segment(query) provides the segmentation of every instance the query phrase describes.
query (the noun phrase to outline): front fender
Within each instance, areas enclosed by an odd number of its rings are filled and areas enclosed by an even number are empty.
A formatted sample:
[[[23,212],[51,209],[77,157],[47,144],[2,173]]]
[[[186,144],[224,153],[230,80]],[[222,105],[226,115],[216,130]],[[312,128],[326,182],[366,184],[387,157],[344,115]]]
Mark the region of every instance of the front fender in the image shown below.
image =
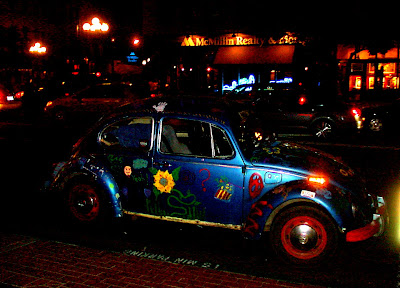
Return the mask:
[[[338,227],[343,227],[343,224],[351,213],[351,203],[341,194],[337,192],[334,186],[329,186],[325,188],[311,185],[305,181],[295,181],[295,182],[278,186],[264,194],[261,198],[252,204],[247,216],[243,229],[244,237],[252,239],[258,239],[264,231],[268,231],[275,217],[283,210],[289,206],[296,205],[312,205],[319,208],[334,220]]]

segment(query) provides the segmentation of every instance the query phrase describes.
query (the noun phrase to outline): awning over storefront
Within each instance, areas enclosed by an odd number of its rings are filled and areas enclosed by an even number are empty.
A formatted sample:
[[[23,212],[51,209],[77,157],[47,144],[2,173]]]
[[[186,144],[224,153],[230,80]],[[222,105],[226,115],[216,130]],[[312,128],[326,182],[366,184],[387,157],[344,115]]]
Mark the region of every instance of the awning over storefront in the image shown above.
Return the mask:
[[[275,45],[266,47],[250,46],[219,47],[214,60],[214,64],[292,64],[295,47],[294,45]]]

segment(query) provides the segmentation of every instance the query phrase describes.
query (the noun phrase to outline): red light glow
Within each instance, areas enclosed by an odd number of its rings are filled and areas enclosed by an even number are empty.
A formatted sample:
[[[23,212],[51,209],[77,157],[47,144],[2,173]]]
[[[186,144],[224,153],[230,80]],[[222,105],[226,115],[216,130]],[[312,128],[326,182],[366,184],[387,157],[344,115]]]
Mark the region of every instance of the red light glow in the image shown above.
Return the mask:
[[[298,102],[300,106],[301,105],[304,105],[307,101],[306,97],[300,97]]]
[[[355,117],[360,117],[361,115],[361,110],[357,108],[353,108],[351,111],[352,115]]]
[[[21,99],[24,95],[24,91],[20,91],[15,94],[15,99]]]

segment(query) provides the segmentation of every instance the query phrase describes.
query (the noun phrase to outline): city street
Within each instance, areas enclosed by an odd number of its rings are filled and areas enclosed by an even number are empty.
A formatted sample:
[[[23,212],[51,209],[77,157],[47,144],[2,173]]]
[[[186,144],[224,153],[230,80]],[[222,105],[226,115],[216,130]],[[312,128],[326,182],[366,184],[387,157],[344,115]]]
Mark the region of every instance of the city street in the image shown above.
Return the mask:
[[[396,27],[397,11],[387,4],[360,5],[360,1],[332,1],[327,3],[330,13],[315,1],[270,2],[265,10],[265,1],[168,1],[156,0],[110,1],[69,0],[0,1],[0,287],[110,287],[335,287],[400,288],[400,36],[385,27]],[[74,145],[103,114],[118,112],[93,128],[90,135],[78,145],[73,160],[68,162]],[[381,234],[380,216],[387,216],[391,219],[379,239],[370,236]],[[233,105],[221,110],[219,99]],[[285,133],[275,143],[272,132]],[[343,161],[332,160],[324,153],[329,153]],[[49,184],[61,193],[49,192]],[[300,145],[320,149],[324,154]]]
[[[0,239],[17,248],[21,246],[21,240],[28,249],[15,249],[16,253],[32,253],[33,249],[41,249],[42,242],[79,250],[70,254],[79,261],[83,261],[80,250],[92,251],[88,256],[93,257],[91,253],[105,251],[116,253],[113,262],[121,260],[121,265],[128,265],[127,260],[142,264],[149,260],[161,261],[166,268],[171,263],[191,267],[197,271],[221,271],[239,273],[255,281],[259,277],[271,279],[276,287],[281,287],[276,283],[298,283],[300,288],[309,285],[318,285],[329,287],[400,287],[400,270],[398,224],[398,190],[400,186],[400,142],[392,138],[379,139],[375,137],[358,135],[351,139],[338,139],[334,142],[315,142],[308,139],[296,139],[302,142],[341,157],[365,177],[368,188],[385,197],[388,204],[391,220],[389,229],[382,238],[370,240],[360,243],[346,244],[340,254],[334,261],[313,268],[291,267],[283,264],[277,259],[262,245],[266,239],[259,242],[250,242],[242,240],[240,233],[212,228],[204,228],[138,219],[133,223],[128,219],[100,229],[79,228],[71,226],[65,221],[55,199],[41,191],[41,187],[48,176],[52,163],[65,159],[78,136],[74,128],[50,125],[42,120],[34,124],[22,121],[1,121],[0,126],[0,146],[2,158],[1,173],[2,198],[0,206]],[[11,257],[12,251],[0,251],[0,264],[4,260],[3,256]],[[220,283],[201,283],[206,287],[214,286],[223,287]],[[95,285],[80,286],[75,282],[69,287],[99,287]],[[248,283],[246,287],[260,287],[260,283]],[[10,284],[24,285],[16,281]],[[36,260],[48,256],[38,256]],[[182,287],[187,285],[176,283]],[[15,240],[15,245],[9,243]]]

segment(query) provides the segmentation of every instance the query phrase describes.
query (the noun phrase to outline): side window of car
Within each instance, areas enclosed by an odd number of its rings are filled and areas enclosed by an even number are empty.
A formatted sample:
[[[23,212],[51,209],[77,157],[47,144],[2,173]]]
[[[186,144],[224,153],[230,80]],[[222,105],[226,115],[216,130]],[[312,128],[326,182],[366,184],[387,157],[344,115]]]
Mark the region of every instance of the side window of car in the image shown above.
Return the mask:
[[[162,129],[160,145],[160,152],[165,154],[188,155],[198,157],[218,158],[229,157],[233,156],[233,149],[225,133],[219,128],[206,122],[193,120],[166,118],[162,122]]]
[[[224,130],[220,129],[220,128],[213,125],[212,124],[212,128],[213,150],[213,156],[217,158],[230,158],[234,156],[234,151],[230,142]]]
[[[149,151],[151,147],[153,131],[153,119],[150,117],[140,117],[136,118],[130,118],[121,120],[113,123],[107,126],[101,133],[99,137],[99,141],[103,146],[107,147],[125,149],[137,149],[143,151]]]

